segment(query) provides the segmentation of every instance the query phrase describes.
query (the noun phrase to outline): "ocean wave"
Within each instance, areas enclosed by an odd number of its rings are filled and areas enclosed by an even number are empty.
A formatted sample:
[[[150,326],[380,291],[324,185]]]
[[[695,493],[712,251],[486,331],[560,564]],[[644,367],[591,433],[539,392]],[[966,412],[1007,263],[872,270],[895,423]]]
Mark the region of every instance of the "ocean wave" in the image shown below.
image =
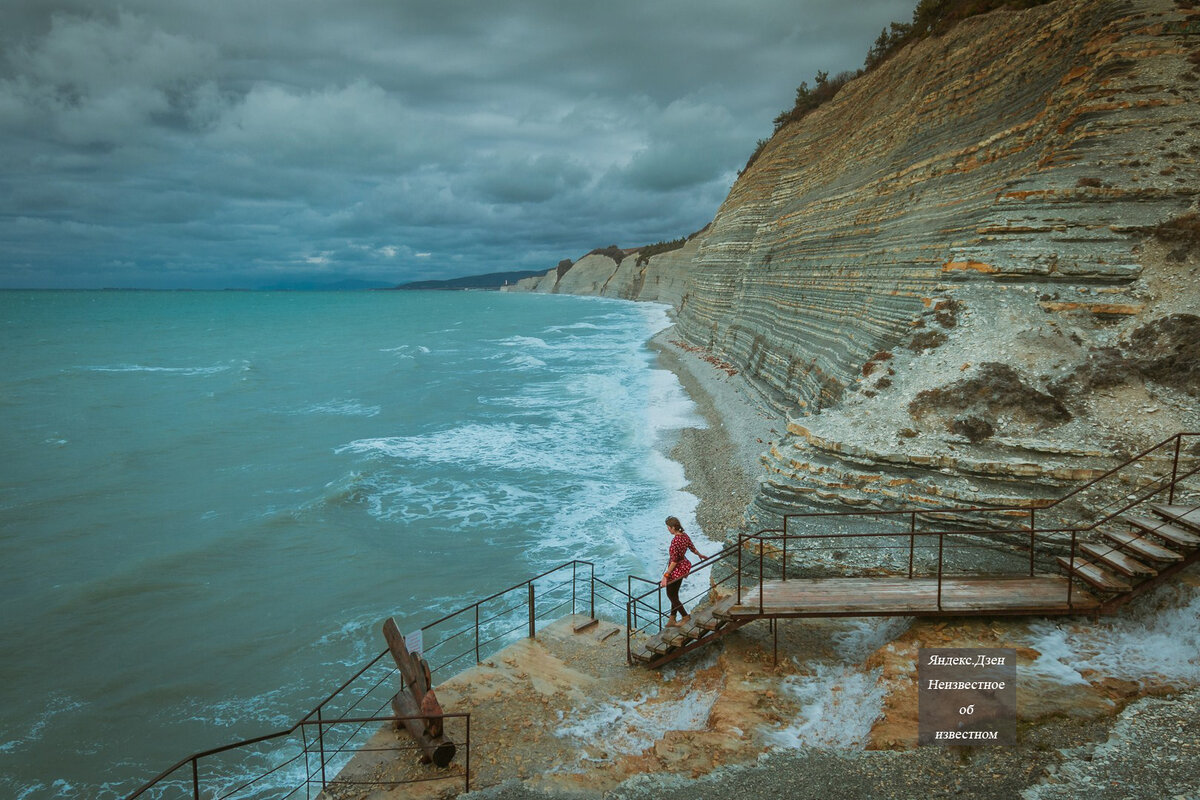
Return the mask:
[[[429,347],[422,345],[400,345],[400,346],[389,348],[381,348],[379,352],[399,354],[402,357],[411,359],[415,357],[414,353],[423,355],[432,353]]]
[[[432,433],[403,437],[386,437],[357,440],[334,450],[338,454],[351,453],[428,464],[450,464],[469,471],[484,469],[569,473],[592,470],[597,467],[596,449],[589,447],[583,439],[584,431],[557,425],[547,426],[522,425],[513,423],[470,423],[465,425]]]
[[[291,412],[298,415],[320,414],[373,417],[381,413],[381,407],[377,405],[365,405],[356,400],[336,400],[314,404]]]
[[[236,367],[243,371],[247,371],[251,368],[245,361],[235,363],[228,363],[205,367],[165,367],[134,364],[102,365],[77,367],[81,371],[103,373],[148,373],[187,376],[204,376],[217,374],[230,371]]]
[[[495,343],[507,347],[530,347],[542,349],[551,349],[551,346],[542,338],[518,335],[517,335],[498,340],[489,340]]]
[[[607,330],[609,329],[593,323],[583,322],[578,322],[572,324],[551,326],[546,328],[544,332],[551,333],[574,330]]]
[[[525,354],[520,354],[502,361],[505,365],[513,367],[519,370],[530,370],[546,367],[546,362],[531,355]]]
[[[58,716],[87,707],[85,702],[65,694],[54,694],[49,696],[44,707],[34,720],[31,726],[19,737],[6,742],[0,743],[0,753],[20,752],[24,747],[40,740],[49,724]]]

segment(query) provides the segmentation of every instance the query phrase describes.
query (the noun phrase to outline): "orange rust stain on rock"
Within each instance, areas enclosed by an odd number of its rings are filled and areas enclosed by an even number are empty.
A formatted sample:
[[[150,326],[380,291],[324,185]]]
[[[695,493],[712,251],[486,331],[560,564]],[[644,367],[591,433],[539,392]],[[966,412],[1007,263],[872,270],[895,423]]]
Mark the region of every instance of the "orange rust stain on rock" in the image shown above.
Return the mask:
[[[1070,71],[1064,76],[1059,84],[1063,86],[1087,74],[1091,71],[1089,67],[1081,66]]]
[[[1134,315],[1140,313],[1144,310],[1144,305],[1137,304],[1096,303],[1043,301],[1040,304],[1043,309],[1050,312],[1073,311],[1081,310],[1102,315]]]
[[[975,271],[988,274],[997,272],[996,267],[985,263],[974,261],[966,261],[960,262],[950,261],[943,265],[942,272],[963,271]]]

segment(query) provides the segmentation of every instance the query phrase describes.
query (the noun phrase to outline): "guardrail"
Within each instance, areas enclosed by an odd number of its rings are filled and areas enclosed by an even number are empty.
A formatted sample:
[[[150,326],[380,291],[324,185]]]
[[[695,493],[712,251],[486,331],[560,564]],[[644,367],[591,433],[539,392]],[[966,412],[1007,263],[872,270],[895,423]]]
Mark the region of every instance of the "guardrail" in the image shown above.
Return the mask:
[[[380,725],[405,718],[382,714],[394,694],[398,671],[385,648],[290,728],[200,752],[180,760],[128,796],[127,800],[141,797],[228,800],[259,797],[312,798],[312,790],[323,791],[356,752],[361,752]],[[628,593],[595,576],[594,563],[575,559],[443,616],[421,628],[424,655],[433,672],[442,680],[496,652],[508,642],[524,635],[535,636],[539,623],[570,613],[587,612],[593,619],[599,606],[616,622],[625,608]],[[461,778],[469,789],[469,714],[445,714],[446,720],[463,719],[467,770]],[[418,780],[458,780],[458,774]]]
[[[1141,453],[1051,503],[954,509],[830,512],[786,515],[783,527],[740,536],[738,542],[696,564],[692,576],[708,570],[713,577],[683,602],[692,605],[718,588],[734,582],[740,604],[744,575],[757,573],[760,585],[767,576],[767,564],[785,580],[789,574],[788,541],[803,541],[807,571],[824,550],[831,550],[831,562],[844,561],[844,551],[853,539],[892,540],[869,550],[895,550],[906,555],[908,577],[914,577],[920,565],[936,570],[940,609],[941,581],[947,570],[947,553],[984,549],[997,555],[1027,548],[1029,575],[1050,554],[1061,551],[1075,557],[1079,536],[1162,494],[1172,504],[1183,483],[1200,472],[1200,447],[1184,452],[1182,443],[1200,438],[1200,433],[1180,433]],[[391,703],[391,681],[397,672],[385,649],[290,728],[187,756],[127,797],[201,797],[202,788],[218,799],[260,797],[268,781],[274,797],[310,797],[313,787],[326,788],[354,752],[358,752],[380,724],[403,718],[379,715]],[[633,637],[663,628],[662,588],[655,581],[630,575],[624,590],[596,577],[593,563],[575,559],[451,613],[421,628],[425,658],[442,679],[498,650],[517,632],[534,637],[539,621],[584,609],[595,619],[598,602],[612,619],[624,611],[628,660]],[[824,526],[849,521],[853,524],[888,522],[891,530],[792,534],[788,524],[798,519],[817,520]],[[1038,528],[1037,515],[1071,502],[1094,519],[1088,526]],[[300,733],[300,741],[293,755],[259,747]],[[469,714],[448,714],[446,719],[463,718],[467,731],[465,788],[469,788]],[[923,526],[952,520],[964,521],[960,528],[932,531]],[[1090,500],[1108,480],[1108,500]],[[917,538],[935,538],[938,544],[917,548]],[[653,586],[635,597],[634,582]],[[1152,466],[1158,469],[1158,478],[1144,473]],[[253,777],[234,780],[226,777],[232,773]],[[176,774],[190,766],[190,775],[181,778]],[[1070,605],[1072,580],[1067,582],[1067,600]],[[587,584],[586,600],[579,588],[581,581]]]
[[[942,580],[948,575],[1034,575],[1038,569],[1054,570],[1056,556],[1065,556],[1074,564],[1081,537],[1139,507],[1156,502],[1174,503],[1190,480],[1200,473],[1200,433],[1179,433],[1149,448],[1052,501],[1036,504],[882,511],[817,512],[785,515],[783,531],[766,531],[740,536],[737,595],[741,604],[744,577],[756,577],[760,586],[764,580],[812,576],[824,568],[825,573],[845,566],[852,551],[870,551],[869,563],[875,568],[916,577],[937,577],[937,609],[941,610]],[[1047,517],[1080,516],[1091,518],[1089,523],[1072,526],[1038,523]],[[741,562],[741,549],[757,550],[758,575],[747,574]],[[802,553],[805,564],[799,569],[789,565],[789,542],[791,556]],[[1073,580],[1068,580],[1065,587],[1067,607],[1073,608]],[[807,532],[794,534],[790,529],[803,521]],[[985,556],[990,566],[981,574],[978,566]],[[1013,553],[1026,553],[1018,562]],[[764,609],[761,591],[758,605]]]

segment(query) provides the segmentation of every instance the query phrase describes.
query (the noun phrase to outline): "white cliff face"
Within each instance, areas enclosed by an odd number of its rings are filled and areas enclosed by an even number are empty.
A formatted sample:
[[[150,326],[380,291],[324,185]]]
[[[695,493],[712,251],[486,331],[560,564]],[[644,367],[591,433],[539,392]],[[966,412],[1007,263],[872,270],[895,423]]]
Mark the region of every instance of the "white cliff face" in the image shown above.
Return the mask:
[[[710,227],[679,249],[647,259],[588,256],[559,277],[555,271],[520,288],[664,301],[677,308],[681,334],[737,367],[777,410],[791,417],[790,435],[764,455],[765,481],[751,512],[764,525],[789,510],[816,502],[882,507],[1006,502],[1027,497],[1053,497],[1127,454],[1184,429],[1200,429],[1200,317],[1200,204],[1200,10],[1180,9],[1172,0],[1061,0],[1031,10],[995,12],[967,20],[945,35],[915,43],[843,89],[833,100],[778,133],[734,186]]]

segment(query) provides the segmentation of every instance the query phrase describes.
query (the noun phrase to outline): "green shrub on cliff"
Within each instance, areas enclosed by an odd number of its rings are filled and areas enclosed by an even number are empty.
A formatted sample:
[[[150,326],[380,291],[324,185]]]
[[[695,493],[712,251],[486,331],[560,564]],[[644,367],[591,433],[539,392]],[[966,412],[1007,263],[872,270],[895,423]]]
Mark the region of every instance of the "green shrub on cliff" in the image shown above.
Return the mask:
[[[652,256],[682,248],[686,243],[689,237],[681,237],[677,239],[669,241],[662,241],[640,248],[638,254],[636,265],[640,266],[647,263]]]
[[[591,251],[585,255],[604,255],[610,257],[618,264],[622,261],[625,256],[625,251],[614,244],[604,248],[598,248]]]
[[[940,36],[960,21],[970,17],[1002,8],[1024,9],[1046,4],[1052,0],[919,0],[913,12],[912,23],[893,22],[882,30],[866,56],[864,67],[856,71],[844,71],[831,79],[826,71],[818,71],[811,88],[806,80],[797,89],[793,106],[780,113],[774,120],[774,133],[778,132],[788,125],[799,120],[834,97],[843,86],[886,61],[890,56],[908,44],[932,36]],[[738,172],[739,178],[755,162],[771,139],[760,139],[745,166]]]

